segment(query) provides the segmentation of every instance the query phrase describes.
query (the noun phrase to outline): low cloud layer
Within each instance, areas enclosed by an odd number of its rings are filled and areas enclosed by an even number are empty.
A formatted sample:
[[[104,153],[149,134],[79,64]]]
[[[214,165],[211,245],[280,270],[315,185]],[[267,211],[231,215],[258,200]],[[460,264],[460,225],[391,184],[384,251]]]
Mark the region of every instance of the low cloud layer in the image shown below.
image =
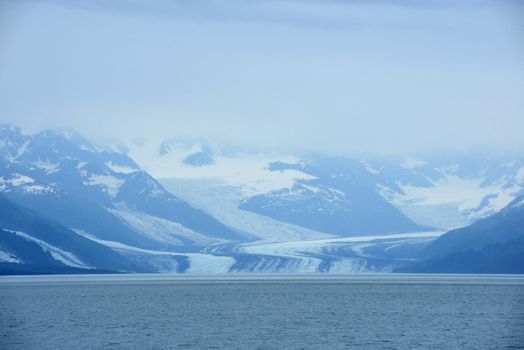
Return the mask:
[[[341,153],[356,151],[403,151],[465,149],[478,147],[524,150],[524,24],[523,7],[516,2],[440,1],[422,2],[408,1],[209,1],[165,1],[150,1],[96,1],[3,2],[0,29],[0,121],[16,123],[31,132],[45,127],[69,127],[93,136],[110,137],[143,136],[161,138],[173,135],[204,137],[235,143],[294,146]]]

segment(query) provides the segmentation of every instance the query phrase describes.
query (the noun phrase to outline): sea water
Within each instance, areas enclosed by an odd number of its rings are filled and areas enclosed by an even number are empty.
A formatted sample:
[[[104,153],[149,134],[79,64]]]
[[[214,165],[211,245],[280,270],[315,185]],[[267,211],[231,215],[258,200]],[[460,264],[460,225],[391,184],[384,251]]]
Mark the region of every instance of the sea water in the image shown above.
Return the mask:
[[[0,349],[355,349],[495,349],[524,347],[524,277],[512,276],[376,275],[371,276],[273,275],[191,275],[187,276],[165,275],[93,275],[89,276],[36,276],[0,278]]]

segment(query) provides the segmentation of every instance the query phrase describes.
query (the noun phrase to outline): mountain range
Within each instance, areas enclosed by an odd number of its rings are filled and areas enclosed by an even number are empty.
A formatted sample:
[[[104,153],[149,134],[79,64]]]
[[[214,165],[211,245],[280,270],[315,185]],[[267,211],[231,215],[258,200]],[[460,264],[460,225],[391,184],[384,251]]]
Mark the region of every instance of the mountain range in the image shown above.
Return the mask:
[[[207,141],[172,138],[159,142],[137,139],[102,145],[89,141],[76,132],[46,130],[29,136],[13,125],[2,125],[0,129],[0,260],[2,273],[91,271],[96,272],[232,272],[236,271],[277,272],[454,271],[498,270],[472,262],[477,268],[459,268],[456,262],[465,253],[471,261],[491,259],[519,244],[522,212],[518,204],[524,185],[524,158],[516,156],[489,157],[474,155],[416,158],[404,156],[370,157],[341,157],[303,151],[285,152],[219,146]]]

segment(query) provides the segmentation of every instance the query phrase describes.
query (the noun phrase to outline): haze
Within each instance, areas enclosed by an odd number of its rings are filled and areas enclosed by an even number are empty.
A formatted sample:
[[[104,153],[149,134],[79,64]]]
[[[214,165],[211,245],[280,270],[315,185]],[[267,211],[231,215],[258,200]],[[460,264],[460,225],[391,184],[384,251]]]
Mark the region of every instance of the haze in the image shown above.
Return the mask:
[[[93,137],[122,137],[139,136],[159,138],[175,135],[210,138],[238,144],[305,147],[329,152],[364,151],[395,151],[467,149],[482,147],[524,151],[524,7],[516,2],[506,1],[178,1],[159,0],[146,2],[117,1],[4,1],[0,3],[0,122],[15,123],[30,132],[49,127],[74,128]]]

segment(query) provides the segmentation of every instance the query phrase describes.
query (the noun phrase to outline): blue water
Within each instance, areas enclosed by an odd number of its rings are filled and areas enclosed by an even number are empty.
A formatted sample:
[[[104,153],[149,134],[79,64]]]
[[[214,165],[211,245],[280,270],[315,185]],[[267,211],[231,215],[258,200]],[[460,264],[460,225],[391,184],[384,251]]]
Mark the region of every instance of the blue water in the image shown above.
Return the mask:
[[[524,278],[512,276],[493,277],[485,276],[259,276],[223,276],[110,275],[104,276],[0,277],[0,349],[322,349],[481,349],[524,348]]]

